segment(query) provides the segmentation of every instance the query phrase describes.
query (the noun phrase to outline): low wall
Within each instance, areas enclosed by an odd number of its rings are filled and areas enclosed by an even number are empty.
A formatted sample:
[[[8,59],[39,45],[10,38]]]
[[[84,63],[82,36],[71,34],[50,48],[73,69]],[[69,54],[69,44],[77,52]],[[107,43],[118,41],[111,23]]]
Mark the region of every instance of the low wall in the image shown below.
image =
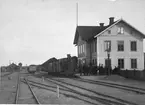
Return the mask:
[[[124,77],[137,80],[144,80],[145,82],[145,70],[139,71],[141,70],[120,70],[118,74]]]

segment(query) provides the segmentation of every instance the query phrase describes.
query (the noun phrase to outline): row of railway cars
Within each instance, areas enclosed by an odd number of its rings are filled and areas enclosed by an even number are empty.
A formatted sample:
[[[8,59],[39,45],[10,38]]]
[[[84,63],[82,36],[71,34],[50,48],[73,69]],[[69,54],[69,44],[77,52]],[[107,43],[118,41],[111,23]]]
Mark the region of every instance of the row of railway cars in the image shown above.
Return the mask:
[[[54,74],[58,75],[56,74],[72,75],[76,73],[77,65],[77,57],[75,56],[72,57],[69,55],[68,54],[66,58],[56,59],[55,57],[51,58],[42,64],[40,65],[32,65],[28,66],[27,70],[28,70],[29,73],[35,73],[37,71],[43,71],[48,73],[49,74]]]
[[[51,73],[58,74],[72,75],[76,72],[77,66],[77,57],[75,56],[72,57],[69,55],[66,56],[68,57],[59,59],[53,58],[52,58],[48,60],[41,65],[40,65],[43,71],[49,72],[47,73],[49,74],[53,74]]]

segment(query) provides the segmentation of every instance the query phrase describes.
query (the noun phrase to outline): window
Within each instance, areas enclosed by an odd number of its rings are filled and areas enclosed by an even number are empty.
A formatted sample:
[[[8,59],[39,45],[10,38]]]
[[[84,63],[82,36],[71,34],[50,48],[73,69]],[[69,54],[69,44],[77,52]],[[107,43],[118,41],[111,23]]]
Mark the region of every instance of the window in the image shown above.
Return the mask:
[[[83,52],[83,45],[81,45],[82,47],[82,54]]]
[[[124,68],[124,59],[118,59],[118,65],[120,68]]]
[[[118,51],[124,51],[124,41],[118,41]]]
[[[78,54],[82,53],[81,52],[81,49],[80,48],[81,46],[78,46]]]
[[[95,40],[95,53],[97,50],[97,40]]]
[[[131,59],[131,68],[135,69],[136,67],[137,69],[137,59]]]
[[[85,52],[85,45],[83,43],[82,48],[82,52]]]
[[[83,44],[82,46],[82,54],[83,52]]]
[[[111,51],[111,41],[104,41],[104,45],[105,51]]]
[[[124,28],[122,27],[118,27],[118,34],[123,34],[124,32]]]
[[[80,52],[81,55],[81,46],[79,46]]]
[[[136,41],[131,41],[131,51],[137,51],[137,45]]]
[[[111,34],[111,30],[108,30],[108,34]]]

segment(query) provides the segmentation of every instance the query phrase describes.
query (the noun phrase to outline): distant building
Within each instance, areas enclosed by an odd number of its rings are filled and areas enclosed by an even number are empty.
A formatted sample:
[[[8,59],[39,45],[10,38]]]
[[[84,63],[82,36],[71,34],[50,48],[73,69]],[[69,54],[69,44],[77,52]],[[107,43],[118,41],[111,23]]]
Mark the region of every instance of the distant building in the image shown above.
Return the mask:
[[[130,69],[128,70],[134,69],[143,70],[144,68],[144,61],[143,44],[143,40],[145,37],[145,35],[139,31],[131,25],[124,20],[122,19],[120,19],[116,21],[114,21],[114,17],[110,17],[109,20],[109,25],[104,26],[104,23],[100,23],[100,26],[77,26],[75,35],[74,39],[74,43],[77,47],[78,57],[79,62],[82,63],[91,64],[96,65],[103,64],[103,66],[106,66],[108,61],[107,60],[107,52],[106,50],[108,45],[110,49],[110,59],[111,67],[113,68],[116,66],[120,66],[121,69]]]

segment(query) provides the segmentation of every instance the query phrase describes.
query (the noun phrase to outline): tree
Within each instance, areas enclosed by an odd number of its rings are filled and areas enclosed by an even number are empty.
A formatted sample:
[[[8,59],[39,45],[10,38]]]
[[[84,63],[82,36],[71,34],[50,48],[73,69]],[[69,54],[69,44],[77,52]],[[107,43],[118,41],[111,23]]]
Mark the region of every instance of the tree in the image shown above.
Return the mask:
[[[22,67],[22,63],[17,64],[20,66],[18,67]]]

